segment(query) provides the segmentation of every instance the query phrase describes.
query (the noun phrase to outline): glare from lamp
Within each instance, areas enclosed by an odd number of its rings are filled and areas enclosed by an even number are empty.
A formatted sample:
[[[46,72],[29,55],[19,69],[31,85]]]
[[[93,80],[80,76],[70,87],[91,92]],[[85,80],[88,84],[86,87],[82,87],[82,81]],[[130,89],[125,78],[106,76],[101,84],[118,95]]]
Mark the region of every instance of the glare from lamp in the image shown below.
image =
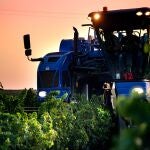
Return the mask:
[[[47,93],[46,91],[40,91],[39,94],[40,97],[42,98],[46,97]]]
[[[132,89],[131,93],[136,93],[140,95],[145,93],[144,92],[143,88],[139,87],[136,87]]]
[[[99,13],[95,13],[94,16],[94,20],[99,20],[101,16],[100,15]]]
[[[143,12],[139,11],[135,14],[138,16],[142,16],[143,14]]]
[[[150,11],[146,11],[148,12],[145,12],[145,16],[150,16]]]

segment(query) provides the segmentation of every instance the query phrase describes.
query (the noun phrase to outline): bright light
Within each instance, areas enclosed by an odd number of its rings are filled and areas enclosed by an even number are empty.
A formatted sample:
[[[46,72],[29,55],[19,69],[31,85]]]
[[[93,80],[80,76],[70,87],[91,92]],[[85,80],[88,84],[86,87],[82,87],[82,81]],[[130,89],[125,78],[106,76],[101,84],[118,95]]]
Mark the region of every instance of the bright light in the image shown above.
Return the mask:
[[[99,20],[101,16],[100,15],[99,13],[95,13],[94,16],[94,20]]]
[[[150,11],[148,11],[146,12],[145,13],[146,16],[150,16]]]
[[[143,88],[139,87],[136,87],[132,89],[131,93],[136,93],[140,95],[145,93],[144,92]]]
[[[39,94],[40,97],[42,98],[46,97],[47,93],[46,91],[40,91]]]
[[[143,14],[143,12],[139,11],[135,14],[138,16],[142,16]]]
[[[150,82],[146,82],[146,97],[149,102],[150,102]]]

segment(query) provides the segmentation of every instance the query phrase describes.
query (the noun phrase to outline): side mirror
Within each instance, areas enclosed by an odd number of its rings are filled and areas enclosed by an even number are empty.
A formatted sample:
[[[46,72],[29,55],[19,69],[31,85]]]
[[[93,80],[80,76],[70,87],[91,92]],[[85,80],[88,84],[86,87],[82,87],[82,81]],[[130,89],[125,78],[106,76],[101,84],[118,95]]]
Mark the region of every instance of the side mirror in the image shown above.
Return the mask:
[[[31,35],[27,34],[23,36],[24,44],[24,48],[26,49],[30,49],[30,36]]]
[[[30,48],[30,36],[31,35],[27,34],[23,36],[24,43],[25,53],[26,56],[30,56],[32,52]]]

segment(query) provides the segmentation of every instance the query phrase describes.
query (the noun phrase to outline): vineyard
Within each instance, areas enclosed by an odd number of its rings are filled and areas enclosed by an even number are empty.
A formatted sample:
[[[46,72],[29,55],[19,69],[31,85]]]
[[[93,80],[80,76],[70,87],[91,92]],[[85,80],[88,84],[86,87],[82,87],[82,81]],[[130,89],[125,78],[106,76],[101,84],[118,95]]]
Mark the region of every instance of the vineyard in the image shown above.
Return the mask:
[[[7,95],[1,91],[0,100],[1,105],[0,110],[0,120],[1,124],[0,128],[0,132],[1,149],[93,149],[97,149],[101,146],[101,149],[105,149],[109,146],[108,142],[110,141],[111,135],[112,123],[112,119],[109,111],[104,109],[101,103],[100,98],[95,99],[95,101],[91,101],[87,102],[83,97],[80,97],[80,102],[76,103],[70,103],[70,104],[63,102],[63,98],[59,99],[55,99],[55,93],[49,95],[43,103],[37,103],[36,98],[36,93],[31,89],[27,90],[22,90],[19,94],[13,95]],[[24,112],[24,107],[28,107],[26,106],[38,107],[38,112],[28,113]]]
[[[137,149],[143,149],[141,148],[149,149],[150,123],[150,104],[146,102],[141,101],[142,97],[132,95],[128,101],[126,97],[122,97],[118,99],[117,106],[119,115],[126,118],[127,121],[132,121],[132,127],[124,129],[120,132],[117,124],[117,117],[116,113],[112,114],[105,108],[103,104],[103,100],[102,96],[94,96],[88,101],[82,96],[76,95],[76,101],[71,103],[66,103],[63,98],[56,98],[57,92],[49,94],[46,98],[45,102],[39,103],[36,100],[36,95],[35,91],[31,89],[27,90],[25,89],[16,94],[9,95],[2,91],[0,91],[0,149],[28,149],[41,149],[64,150],[96,150],[100,149],[103,150],[112,149],[116,150]],[[25,112],[24,108],[29,106],[38,108],[36,112]]]

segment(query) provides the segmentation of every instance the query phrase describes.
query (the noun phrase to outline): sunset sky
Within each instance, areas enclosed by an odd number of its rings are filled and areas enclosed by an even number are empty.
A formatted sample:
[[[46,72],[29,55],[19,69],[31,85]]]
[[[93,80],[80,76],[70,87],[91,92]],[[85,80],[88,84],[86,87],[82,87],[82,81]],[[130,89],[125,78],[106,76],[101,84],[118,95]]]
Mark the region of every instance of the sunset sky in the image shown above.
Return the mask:
[[[0,21],[1,19],[0,28],[0,79],[5,89],[17,89],[32,88],[36,89],[36,74],[38,62],[29,62],[26,58],[24,54],[23,35],[29,33],[31,37],[32,57],[34,58],[43,56],[47,53],[51,52],[58,51],[61,39],[73,38],[73,32],[72,27],[75,26],[79,31],[79,35],[82,37],[87,37],[87,27],[81,27],[81,24],[90,23],[87,17],[90,12],[95,11],[102,10],[103,6],[107,6],[109,10],[116,9],[126,8],[145,7],[150,7],[150,0],[0,0]]]

